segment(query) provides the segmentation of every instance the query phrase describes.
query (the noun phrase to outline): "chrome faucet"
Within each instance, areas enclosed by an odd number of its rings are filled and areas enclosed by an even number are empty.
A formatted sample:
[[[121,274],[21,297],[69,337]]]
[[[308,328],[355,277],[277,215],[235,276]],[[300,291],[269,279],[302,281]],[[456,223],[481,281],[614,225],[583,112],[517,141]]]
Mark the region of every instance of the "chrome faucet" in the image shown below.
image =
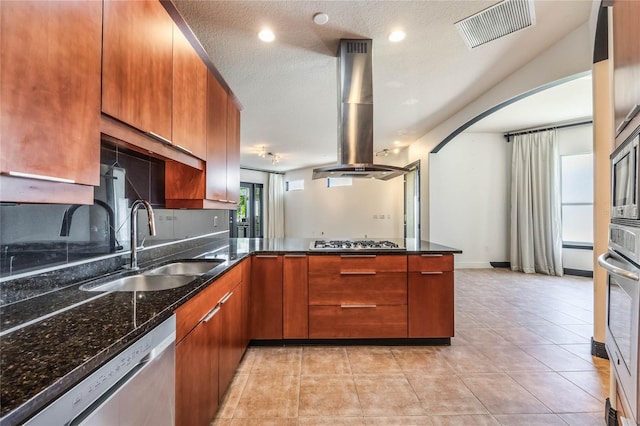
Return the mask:
[[[155,229],[155,223],[153,210],[149,202],[141,199],[138,199],[132,204],[130,218],[131,225],[130,226],[131,232],[130,243],[131,247],[130,264],[130,269],[138,269],[137,260],[137,251],[138,247],[137,242],[137,211],[141,206],[146,209],[148,218],[149,233],[152,237],[156,234]]]

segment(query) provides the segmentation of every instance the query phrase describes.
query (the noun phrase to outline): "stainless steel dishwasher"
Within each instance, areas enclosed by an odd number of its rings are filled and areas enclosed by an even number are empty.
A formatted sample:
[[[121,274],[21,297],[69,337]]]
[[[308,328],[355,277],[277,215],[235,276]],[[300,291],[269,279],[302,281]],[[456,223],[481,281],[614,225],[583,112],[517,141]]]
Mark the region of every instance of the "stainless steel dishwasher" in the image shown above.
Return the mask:
[[[111,426],[122,425],[145,426],[175,425],[175,337],[176,323],[174,315],[127,348],[47,407],[26,423],[30,426],[39,425],[67,425],[71,426],[82,425]]]

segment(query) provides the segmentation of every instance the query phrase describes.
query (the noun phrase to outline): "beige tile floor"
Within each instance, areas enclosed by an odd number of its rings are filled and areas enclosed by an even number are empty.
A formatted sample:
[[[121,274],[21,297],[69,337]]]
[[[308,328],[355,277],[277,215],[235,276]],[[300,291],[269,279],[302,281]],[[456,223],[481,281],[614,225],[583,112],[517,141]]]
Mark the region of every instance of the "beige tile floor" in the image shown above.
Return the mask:
[[[456,333],[451,346],[334,346],[249,347],[213,424],[218,425],[530,425],[604,425],[604,400],[608,396],[609,362],[590,355],[590,338],[592,334],[592,283],[590,279],[571,277],[560,278],[516,273],[506,270],[459,270],[455,272],[456,292]]]

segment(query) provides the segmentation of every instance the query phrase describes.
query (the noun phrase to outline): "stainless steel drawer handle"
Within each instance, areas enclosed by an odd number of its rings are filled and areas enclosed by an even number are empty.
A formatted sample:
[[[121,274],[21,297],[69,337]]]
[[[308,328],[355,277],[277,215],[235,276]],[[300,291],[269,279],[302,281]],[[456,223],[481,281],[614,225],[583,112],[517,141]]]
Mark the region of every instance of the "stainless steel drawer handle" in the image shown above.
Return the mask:
[[[374,258],[377,256],[375,255],[340,255],[341,258]]]
[[[220,299],[218,303],[219,305],[223,305],[230,299],[233,294],[233,292],[228,292],[227,294]]]
[[[375,304],[342,304],[339,306],[343,309],[348,309],[367,308],[375,308],[378,306]]]
[[[221,308],[220,306],[217,306],[211,310],[203,319],[202,322],[206,323],[207,322],[210,320],[219,312]]]
[[[278,255],[256,255],[257,258],[278,258]]]
[[[632,272],[616,266],[606,261],[609,257],[618,258],[610,249],[609,252],[603,254],[598,257],[598,264],[610,273],[615,275],[635,281],[640,281],[640,276],[637,274]]]
[[[445,255],[441,254],[421,254],[421,257],[442,257]]]
[[[376,275],[376,272],[374,271],[341,271],[340,274],[343,275]]]
[[[441,275],[444,273],[441,271],[421,271],[421,274],[424,275]]]
[[[70,183],[72,184],[76,182],[71,179],[62,178],[51,176],[35,174],[19,172],[15,171],[9,171],[8,173],[10,176],[17,177],[34,179],[46,181],[65,183]]]
[[[287,258],[305,258],[308,257],[304,254],[285,254],[284,257]]]
[[[151,137],[161,142],[169,145],[173,145],[173,143],[168,139],[153,132],[147,132],[146,134]]]

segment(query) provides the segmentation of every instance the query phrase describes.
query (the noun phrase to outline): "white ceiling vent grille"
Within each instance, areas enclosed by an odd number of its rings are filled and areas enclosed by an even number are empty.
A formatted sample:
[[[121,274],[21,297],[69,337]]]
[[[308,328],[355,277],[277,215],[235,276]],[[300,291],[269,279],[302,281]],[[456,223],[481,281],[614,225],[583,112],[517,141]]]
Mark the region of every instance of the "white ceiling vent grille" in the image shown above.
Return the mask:
[[[535,14],[533,0],[505,0],[465,19],[455,23],[455,25],[468,47],[473,48],[535,24]]]

